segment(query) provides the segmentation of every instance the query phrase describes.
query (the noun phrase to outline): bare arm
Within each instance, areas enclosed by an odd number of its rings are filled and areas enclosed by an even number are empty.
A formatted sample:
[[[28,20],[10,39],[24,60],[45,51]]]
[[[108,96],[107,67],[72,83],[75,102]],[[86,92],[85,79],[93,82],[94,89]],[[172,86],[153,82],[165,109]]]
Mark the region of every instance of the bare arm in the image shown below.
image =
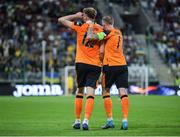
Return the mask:
[[[82,18],[82,14],[83,13],[79,12],[78,13],[70,15],[65,16],[58,18],[58,22],[62,24],[67,27],[70,27],[71,28],[73,22],[72,21],[72,20],[77,19],[81,19]]]
[[[88,40],[100,40],[100,41],[104,39],[106,35],[104,32],[94,33],[93,31],[89,31],[89,33],[87,35]]]
[[[87,35],[86,39],[89,41],[94,40],[98,40],[98,38],[97,36],[93,31],[94,22],[93,24],[89,24],[88,30],[87,31]]]

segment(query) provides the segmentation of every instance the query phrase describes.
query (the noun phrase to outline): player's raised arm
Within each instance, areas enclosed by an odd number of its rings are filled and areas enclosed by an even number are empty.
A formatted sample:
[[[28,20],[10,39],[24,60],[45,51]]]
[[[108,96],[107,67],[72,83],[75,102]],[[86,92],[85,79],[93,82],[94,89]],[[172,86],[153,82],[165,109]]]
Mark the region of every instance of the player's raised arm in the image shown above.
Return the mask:
[[[73,23],[72,20],[77,19],[81,19],[82,18],[82,14],[83,13],[79,12],[78,13],[70,15],[65,16],[58,18],[58,22],[62,24],[67,27],[70,27],[70,29]]]

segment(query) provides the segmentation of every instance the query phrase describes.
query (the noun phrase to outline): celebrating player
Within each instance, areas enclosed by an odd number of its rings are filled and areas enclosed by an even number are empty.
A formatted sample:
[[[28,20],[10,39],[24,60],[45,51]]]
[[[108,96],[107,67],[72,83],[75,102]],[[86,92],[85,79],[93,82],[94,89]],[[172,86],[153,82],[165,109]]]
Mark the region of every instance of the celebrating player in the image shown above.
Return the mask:
[[[114,22],[113,18],[109,16],[105,16],[102,20],[102,24],[103,26],[104,32],[99,33],[95,33],[88,36],[90,40],[91,39],[96,39],[103,40],[105,45],[104,49],[103,70],[102,82],[103,92],[104,106],[106,111],[107,119],[107,123],[101,128],[105,129],[110,128],[114,128],[114,126],[112,114],[112,102],[110,96],[110,89],[113,84],[115,84],[119,92],[119,95],[121,99],[122,113],[123,114],[122,125],[121,129],[126,130],[128,129],[128,112],[129,104],[127,92],[128,82],[128,70],[124,54],[123,53],[123,39],[121,31],[113,27]]]
[[[100,45],[98,41],[88,41],[87,43],[87,36],[89,32],[93,30],[94,32],[99,33],[97,32],[102,32],[102,28],[99,24],[94,23],[97,12],[94,8],[90,7],[88,8],[84,8],[82,13],[80,12],[70,15],[58,18],[58,22],[60,23],[67,27],[68,27],[76,31],[77,35],[76,60],[75,58],[76,66],[77,81],[78,87],[76,92],[75,105],[75,113],[76,119],[74,125],[73,123],[73,128],[76,129],[80,129],[81,122],[80,117],[82,109],[84,87],[86,87],[86,99],[87,97],[85,108],[85,113],[83,122],[82,126],[83,130],[88,130],[89,128],[88,124],[93,109],[94,101],[94,91],[96,87],[96,83],[100,75],[101,71],[100,50]],[[72,21],[76,19],[81,19],[85,22],[83,23],[75,21],[74,22]]]

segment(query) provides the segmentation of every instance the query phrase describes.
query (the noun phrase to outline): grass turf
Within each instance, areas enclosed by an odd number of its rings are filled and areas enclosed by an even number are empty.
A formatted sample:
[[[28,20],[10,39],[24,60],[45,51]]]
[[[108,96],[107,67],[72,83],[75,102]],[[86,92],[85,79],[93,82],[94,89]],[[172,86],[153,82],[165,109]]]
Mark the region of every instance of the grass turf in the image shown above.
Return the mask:
[[[121,109],[118,97],[112,97],[113,103],[113,113],[114,117],[115,129],[102,130],[100,127],[106,122],[105,113],[103,106],[103,100],[100,96],[95,97],[95,103],[92,117],[90,123],[90,130],[88,131],[76,130],[72,129],[72,124],[74,120],[73,104],[74,100],[74,96],[38,97],[23,97],[19,98],[11,97],[0,97],[0,135],[9,136],[16,135],[21,136],[135,136],[133,135],[140,136],[166,136],[170,135],[172,136],[176,135],[176,136],[180,135],[180,97],[176,96],[140,96],[136,95],[132,96],[129,96],[130,100],[129,123],[129,130],[125,131],[120,130],[121,122]]]

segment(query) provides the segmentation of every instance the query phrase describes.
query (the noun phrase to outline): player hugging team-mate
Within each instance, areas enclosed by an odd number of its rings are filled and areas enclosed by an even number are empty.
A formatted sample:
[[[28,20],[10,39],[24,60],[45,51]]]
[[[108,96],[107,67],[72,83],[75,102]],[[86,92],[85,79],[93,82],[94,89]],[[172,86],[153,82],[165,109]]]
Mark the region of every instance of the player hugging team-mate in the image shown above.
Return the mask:
[[[86,88],[86,99],[85,110],[84,119],[82,125],[83,130],[88,130],[89,128],[89,120],[93,109],[94,101],[94,93],[96,86],[97,81],[101,73],[101,66],[102,64],[100,58],[100,48],[101,44],[97,40],[95,41],[87,41],[87,36],[89,32],[93,30],[97,33],[102,31],[102,27],[94,22],[97,14],[97,12],[94,8],[90,7],[89,8],[85,8],[84,7],[83,12],[78,12],[78,13],[58,18],[58,22],[69,28],[73,29],[77,34],[76,58],[75,61],[76,65],[77,83],[78,87],[76,93],[75,104],[74,102],[75,108],[75,117],[76,117],[75,121],[73,125],[73,128],[78,129],[80,129],[81,125],[81,121],[80,117],[82,110],[84,91],[85,86]],[[77,22],[73,20],[82,18],[83,22]]]

